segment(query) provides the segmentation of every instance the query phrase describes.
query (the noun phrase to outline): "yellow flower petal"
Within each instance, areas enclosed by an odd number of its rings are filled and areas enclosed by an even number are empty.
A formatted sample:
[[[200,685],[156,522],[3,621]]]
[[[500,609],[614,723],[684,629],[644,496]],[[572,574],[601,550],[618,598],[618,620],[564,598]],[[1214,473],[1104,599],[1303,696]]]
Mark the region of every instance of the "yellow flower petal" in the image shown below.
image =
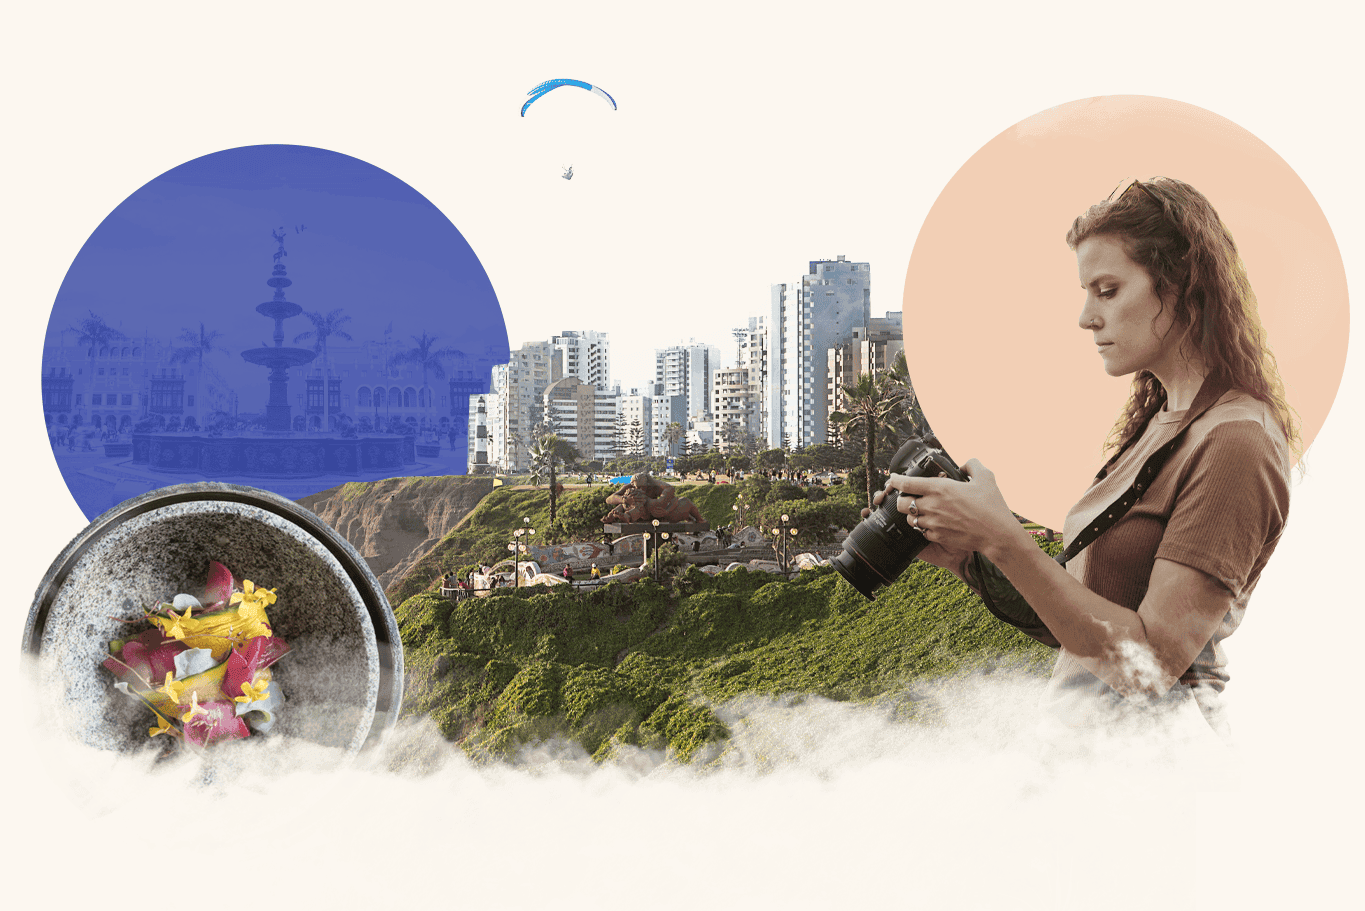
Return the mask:
[[[152,622],[160,628],[164,634],[176,639],[183,639],[186,634],[186,624],[191,622],[191,612],[192,608],[187,606],[183,616],[177,616],[172,609],[169,617],[151,617]]]
[[[173,673],[168,671],[165,676],[165,681],[160,690],[170,699],[173,704],[180,704],[180,702],[185,683],[173,680]]]
[[[199,705],[198,700],[198,692],[192,693],[192,704],[181,718],[182,723],[187,723],[194,717],[199,714],[207,714],[206,710]]]
[[[149,737],[154,737],[160,734],[168,734],[174,730],[166,718],[158,715],[158,725],[154,727],[149,728]]]
[[[250,682],[242,684],[242,695],[235,697],[235,701],[243,703],[250,703],[259,701],[265,699],[268,693],[268,682],[261,684],[259,689]]]

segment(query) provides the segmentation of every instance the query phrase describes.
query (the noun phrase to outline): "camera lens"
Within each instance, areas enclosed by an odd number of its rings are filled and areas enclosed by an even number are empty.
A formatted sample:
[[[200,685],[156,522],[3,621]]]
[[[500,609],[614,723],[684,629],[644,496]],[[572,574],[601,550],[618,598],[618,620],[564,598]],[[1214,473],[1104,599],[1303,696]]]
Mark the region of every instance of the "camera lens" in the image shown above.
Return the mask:
[[[876,590],[895,581],[929,543],[922,533],[909,525],[897,509],[898,492],[888,491],[880,506],[856,526],[843,543],[843,551],[831,561],[841,575],[869,600],[875,599]]]
[[[910,525],[897,509],[898,491],[889,489],[880,505],[856,526],[843,542],[843,551],[831,562],[843,577],[869,600],[875,599],[876,590],[895,581],[930,542],[920,530]],[[896,453],[890,465],[891,472],[911,476],[944,476],[960,481],[966,480],[958,467],[945,452],[930,446],[918,437],[911,436]]]

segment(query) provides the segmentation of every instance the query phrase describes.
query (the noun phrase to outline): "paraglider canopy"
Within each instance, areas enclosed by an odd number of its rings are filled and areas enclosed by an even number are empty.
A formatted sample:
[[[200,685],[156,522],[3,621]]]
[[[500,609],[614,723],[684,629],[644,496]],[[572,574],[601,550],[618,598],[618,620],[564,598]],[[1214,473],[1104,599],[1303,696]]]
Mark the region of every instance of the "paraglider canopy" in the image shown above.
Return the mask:
[[[536,86],[528,92],[531,97],[526,101],[521,110],[521,116],[525,116],[527,110],[531,104],[552,90],[564,86],[573,86],[587,90],[605,99],[616,109],[617,105],[612,97],[602,89],[580,80],[560,78],[561,79],[551,79]]]

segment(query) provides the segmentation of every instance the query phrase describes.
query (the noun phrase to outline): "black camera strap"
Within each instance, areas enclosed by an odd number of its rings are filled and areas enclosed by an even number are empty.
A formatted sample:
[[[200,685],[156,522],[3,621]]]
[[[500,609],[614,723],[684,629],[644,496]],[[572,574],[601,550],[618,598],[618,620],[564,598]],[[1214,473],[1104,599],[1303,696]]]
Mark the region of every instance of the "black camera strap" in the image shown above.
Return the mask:
[[[1230,384],[1226,379],[1209,377],[1205,381],[1172,438],[1147,458],[1131,486],[1120,497],[1099,513],[1099,517],[1079,534],[1055,559],[1063,566],[1118,521],[1129,511],[1160,472],[1180,441],[1186,429],[1228,391]],[[973,553],[972,561],[978,592],[990,613],[1040,642],[1054,648],[1059,647],[1060,643],[1000,570],[979,553]],[[1117,461],[1145,432],[1151,418],[1100,470],[1095,480],[1102,480]]]
[[[1230,388],[1230,383],[1224,378],[1207,377],[1172,438],[1151,454],[1138,472],[1132,485],[1117,499],[1101,512],[1096,520],[1073,539],[1055,559],[1062,565],[1066,563],[1121,519],[1136,503],[1160,472],[1178,445],[1186,429],[1221,398]],[[1094,478],[1097,482],[1106,477],[1110,469],[1131,445],[1146,432],[1146,423],[1143,430],[1131,437],[1128,444],[1106,462]]]

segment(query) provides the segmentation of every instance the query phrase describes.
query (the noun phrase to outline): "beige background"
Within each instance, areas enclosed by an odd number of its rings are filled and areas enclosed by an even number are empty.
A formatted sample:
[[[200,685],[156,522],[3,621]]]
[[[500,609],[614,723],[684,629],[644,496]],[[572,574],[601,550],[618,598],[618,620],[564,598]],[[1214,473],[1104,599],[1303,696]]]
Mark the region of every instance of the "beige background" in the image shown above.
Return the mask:
[[[512,323],[538,335],[594,320],[608,301],[674,329],[688,319],[728,326],[811,259],[842,254],[873,262],[874,306],[898,308],[911,251],[934,202],[965,162],[1009,126],[1074,99],[1135,93],[1182,100],[1239,124],[1288,161],[1327,213],[1353,287],[1365,281],[1358,41],[1362,14],[1326,3],[1227,6],[1157,1],[1111,9],[1087,1],[1028,4],[706,3],[672,7],[536,3],[468,10],[452,4],[273,3],[224,8],[165,3],[27,5],[6,12],[3,104],[6,216],[0,223],[6,294],[6,491],[0,587],[9,597],[10,648],[0,648],[7,830],[0,838],[0,874],[20,906],[135,908],[203,901],[183,874],[203,850],[237,850],[210,830],[229,819],[261,848],[246,901],[305,906],[716,907],[1169,908],[1173,901],[1236,909],[1343,907],[1358,898],[1361,731],[1358,652],[1365,631],[1349,568],[1365,546],[1360,518],[1365,380],[1356,344],[1339,394],[1295,490],[1290,524],[1230,648],[1239,756],[1214,774],[1073,766],[1045,771],[1004,736],[1032,709],[1005,690],[957,701],[940,737],[908,742],[872,713],[797,711],[750,755],[796,755],[773,774],[736,773],[702,782],[622,771],[579,776],[545,763],[536,774],[488,775],[455,766],[432,778],[294,776],[215,797],[104,757],[36,754],[17,680],[18,633],[43,570],[84,524],[41,440],[38,346],[57,287],[91,228],[142,182],[198,154],[252,142],[300,142],[352,154],[402,177],[448,213],[481,257]],[[632,136],[612,193],[598,194],[592,147],[575,152],[576,179],[560,181],[561,148],[523,145],[516,111],[528,86],[557,74],[590,76],[620,102],[618,134]],[[1075,200],[1031,224],[1056,260],[1055,294],[1066,340],[1080,297],[1062,235],[1075,210],[1148,164],[1083,181]],[[967,319],[935,343],[969,349],[980,334]],[[95,800],[78,807],[72,781]]]
[[[1236,239],[1260,304],[1261,317],[1286,384],[1287,396],[1302,418],[1305,447],[1315,437],[1337,392],[1346,355],[1349,321],[1345,274],[1335,238],[1312,194],[1287,163],[1248,131],[1209,111],[1182,102],[1143,96],[1107,96],[1073,101],[1041,112],[1001,132],[968,160],[943,190],[920,230],[906,275],[904,316],[910,371],[927,417],[955,459],[978,458],[996,473],[1012,509],[1055,529],[1103,460],[1099,450],[1127,396],[1130,378],[1108,378],[1088,333],[1076,325],[1084,297],[1079,287],[1075,258],[1063,239],[1074,217],[1130,177],[1171,176],[1192,184],[1209,198]]]

